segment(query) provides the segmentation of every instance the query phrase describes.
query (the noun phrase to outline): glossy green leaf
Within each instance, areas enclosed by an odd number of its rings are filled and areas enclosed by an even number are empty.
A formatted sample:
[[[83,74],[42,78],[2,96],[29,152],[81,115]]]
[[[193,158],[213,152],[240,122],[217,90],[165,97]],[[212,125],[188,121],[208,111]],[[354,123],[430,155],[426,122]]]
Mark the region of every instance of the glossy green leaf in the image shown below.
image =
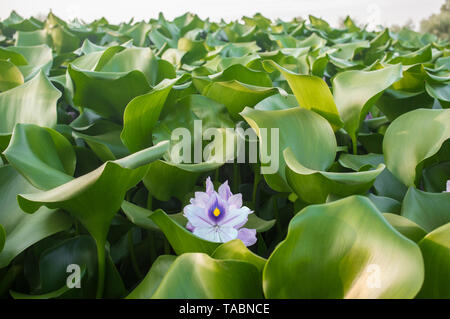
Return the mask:
[[[373,184],[376,194],[379,196],[389,197],[398,201],[402,200],[407,191],[407,187],[400,181],[386,168],[385,168],[376,178]],[[363,171],[371,168],[375,169],[378,165],[385,164],[383,155],[370,153],[368,154],[362,155],[344,154],[339,157],[339,163],[344,167],[357,171]]]
[[[336,153],[336,141],[330,124],[321,116],[309,110],[302,108],[293,108],[284,110],[268,111],[262,111],[246,108],[241,114],[244,118],[255,131],[260,140],[260,147],[266,146],[269,153],[276,138],[272,130],[278,131],[279,137],[279,144],[277,150],[275,143],[273,146],[278,154],[271,154],[272,158],[279,161],[279,166],[277,171],[270,174],[264,174],[266,180],[273,189],[286,192],[291,189],[287,184],[285,174],[285,169],[286,165],[282,153],[286,147],[291,147],[293,153],[299,162],[312,169],[325,170],[332,164]],[[262,165],[269,165],[267,158],[261,158]],[[261,135],[261,128],[266,128],[265,133]],[[322,145],[318,149],[316,145]]]
[[[426,90],[430,96],[434,98],[439,100],[443,108],[450,108],[450,85],[447,83],[441,84],[432,84],[426,83]]]
[[[15,128],[9,145],[3,154],[11,165],[18,171],[35,187],[39,189],[46,190],[53,188],[70,181],[75,170],[76,159],[74,150],[69,142],[65,137],[53,129],[40,127],[33,124],[17,124]]]
[[[394,229],[368,199],[356,195],[328,204],[309,206],[295,216],[290,223],[287,238],[277,247],[268,260],[263,273],[263,284],[265,296],[269,298],[414,298],[423,283],[424,268],[420,250],[417,245]]]
[[[448,208],[450,207],[450,193],[431,193],[422,191],[412,187],[410,187],[404,199],[401,212],[401,215],[416,223],[428,232],[430,232],[437,228],[450,222],[450,212]]]
[[[146,48],[130,47],[132,48],[127,48],[117,53],[106,62],[101,68],[97,68],[96,71],[117,73],[128,72],[135,70],[141,71],[146,77],[149,84],[154,86],[157,82],[158,76],[158,60],[150,48]]]
[[[415,223],[407,218],[396,214],[387,213],[383,213],[384,218],[398,231],[403,235],[417,243],[428,233],[425,230]]]
[[[75,86],[75,90],[73,100],[76,105],[92,109],[99,114],[107,118],[120,122],[122,121],[123,113],[128,102],[129,102],[135,97],[147,93],[150,88],[146,78],[143,73],[137,70],[123,73],[83,71],[73,66],[69,66],[68,71]]]
[[[425,265],[425,279],[422,288],[418,294],[418,298],[439,298],[446,299],[450,298],[450,223],[447,223],[428,234],[418,243],[422,253]]]
[[[27,64],[23,65],[18,65],[19,70],[21,71],[26,82],[33,77],[40,71],[45,72],[43,73],[48,74],[53,62],[53,58],[51,49],[46,45],[38,45],[36,46],[16,46],[8,47],[7,50],[20,54],[27,60]]]
[[[261,281],[257,268],[253,265],[246,262],[234,260],[217,260],[212,258],[205,254],[197,253],[188,253],[178,257],[172,264],[151,298],[160,299],[168,298],[173,299],[182,299],[217,298],[221,299],[258,298],[262,298]]]
[[[335,102],[344,125],[345,130],[349,133],[355,144],[356,138],[356,134],[361,123],[370,109],[382,92],[395,82],[401,78],[401,65],[399,64],[375,71],[348,71],[340,73],[333,79],[333,93]]]
[[[282,67],[276,63],[269,60],[264,63],[279,70],[286,79],[298,102],[300,107],[309,109],[321,115],[328,120],[335,130],[342,126],[344,124],[341,120],[330,90],[324,80],[315,76],[296,74]]]
[[[46,30],[37,30],[33,31],[20,31],[16,32],[16,38],[15,45],[18,46],[33,46],[49,44],[51,42]]]
[[[22,74],[16,65],[10,62],[4,60],[0,60],[0,92],[6,91],[10,89],[20,85],[24,83],[24,79]]]
[[[118,160],[107,162],[97,169],[87,174],[45,192],[34,194],[24,194],[18,195],[19,204],[23,210],[30,213],[36,211],[39,207],[44,206],[51,208],[62,208],[77,217],[94,238],[97,245],[99,272],[99,284],[97,288],[97,298],[102,296],[104,284],[105,262],[105,253],[104,249],[106,238],[112,219],[119,209],[127,191],[141,180],[148,170],[147,164],[159,158],[167,150],[168,142],[163,142],[152,147]]]
[[[133,99],[126,107],[124,113],[124,123],[123,130],[121,134],[121,138],[123,142],[131,152],[134,152],[143,149],[152,145],[152,139],[151,134],[154,126],[158,120],[162,109],[165,103],[167,97],[172,87],[178,79],[167,80],[156,87],[150,92],[144,95],[139,96]]]
[[[354,194],[363,194],[368,191],[377,177],[385,168],[385,164],[380,164],[373,170],[354,172],[346,172],[342,173],[321,171],[307,168],[297,161],[291,148],[287,148],[283,154],[286,165],[286,178],[289,185],[302,200],[308,203],[324,203],[330,194],[341,196],[348,196]]]
[[[408,186],[419,185],[417,184],[421,177],[424,161],[436,154],[446,140],[450,139],[450,127],[448,124],[450,120],[450,110],[431,110],[419,109],[407,113],[397,118],[387,129],[383,143],[383,149],[387,168],[401,181]]]
[[[5,244],[6,238],[6,233],[2,225],[0,223],[0,254],[3,249]]]
[[[70,217],[63,212],[48,209],[44,207],[32,214],[26,214],[19,206],[16,199],[17,195],[24,192],[37,194],[40,192],[30,184],[16,171],[10,165],[0,167],[0,203],[2,208],[0,211],[0,223],[3,227],[6,234],[6,241],[3,249],[0,253],[0,268],[6,267],[17,255],[30,246],[44,238],[67,229],[72,225],[72,221]]]
[[[213,253],[212,257],[216,259],[229,260],[239,260],[247,262],[254,265],[262,274],[263,269],[267,260],[255,254],[248,249],[240,239],[236,239],[220,245]]]
[[[44,74],[40,72],[31,80],[21,85],[0,94],[0,134],[11,134],[14,128],[16,123],[23,123],[34,124],[51,128],[55,126],[57,121],[57,116],[56,103],[62,94],[55,88]]]
[[[125,299],[150,299],[160,284],[162,280],[168,271],[175,260],[177,256],[167,255],[161,255],[155,261],[147,274],[144,278],[139,284]]]

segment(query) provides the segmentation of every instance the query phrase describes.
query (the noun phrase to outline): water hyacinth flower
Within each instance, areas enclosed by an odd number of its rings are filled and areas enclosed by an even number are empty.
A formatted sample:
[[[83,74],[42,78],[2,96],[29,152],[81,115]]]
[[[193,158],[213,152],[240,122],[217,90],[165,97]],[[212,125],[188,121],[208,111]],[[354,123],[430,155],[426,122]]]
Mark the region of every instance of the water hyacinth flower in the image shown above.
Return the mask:
[[[222,184],[216,192],[209,176],[206,181],[206,192],[195,192],[195,197],[191,199],[189,204],[184,208],[184,215],[188,220],[186,228],[199,237],[214,242],[226,242],[238,238],[247,246],[251,246],[257,241],[256,236],[256,229],[251,229],[243,228],[248,219],[248,214],[254,213],[247,207],[242,205],[242,194],[232,194],[227,181]]]
[[[446,186],[446,192],[449,192],[450,194],[450,180],[448,180]]]

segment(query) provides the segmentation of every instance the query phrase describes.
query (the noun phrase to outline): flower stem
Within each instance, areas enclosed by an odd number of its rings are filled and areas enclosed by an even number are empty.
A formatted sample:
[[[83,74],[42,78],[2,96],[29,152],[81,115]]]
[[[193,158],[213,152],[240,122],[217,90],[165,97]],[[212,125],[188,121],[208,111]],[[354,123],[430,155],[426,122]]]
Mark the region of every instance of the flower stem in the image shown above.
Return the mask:
[[[219,182],[219,168],[216,168],[215,172],[215,176],[214,177],[216,182]]]
[[[258,168],[255,169],[254,178],[254,182],[253,187],[252,198],[254,209],[256,209],[256,198],[258,186],[261,179],[261,175]]]
[[[153,197],[149,192],[147,199],[147,209],[152,210],[153,198]]]
[[[171,253],[170,245],[167,239],[165,237],[164,242],[164,253],[168,255]]]
[[[96,243],[97,250],[98,264],[98,281],[97,285],[96,298],[98,299],[102,298],[104,289],[105,275],[105,240],[103,240],[95,239]]]
[[[150,254],[150,259],[152,263],[157,257],[158,256],[157,251],[155,244],[155,239],[152,233],[153,232],[148,231],[148,235],[147,240],[149,242]]]
[[[273,198],[273,205],[274,213],[276,221],[276,225],[278,233],[281,234],[282,232],[281,225],[279,217],[278,206],[277,199],[278,201],[278,197],[276,194]]]
[[[237,163],[235,161],[233,164],[233,193],[238,193],[239,191],[240,177],[239,172],[239,168]]]
[[[357,155],[357,139],[355,135],[352,135],[351,137],[353,150],[353,154],[356,155]]]
[[[139,267],[136,256],[134,246],[132,230],[130,230],[127,235],[128,239],[128,244],[130,255],[130,257],[133,269],[138,278],[142,278],[142,274],[139,268]]]

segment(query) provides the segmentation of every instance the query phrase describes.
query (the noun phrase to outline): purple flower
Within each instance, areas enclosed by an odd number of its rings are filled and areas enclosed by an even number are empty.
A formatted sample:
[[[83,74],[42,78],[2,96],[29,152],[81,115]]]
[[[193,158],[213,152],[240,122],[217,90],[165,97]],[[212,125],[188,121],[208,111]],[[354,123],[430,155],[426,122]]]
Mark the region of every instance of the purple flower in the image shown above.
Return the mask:
[[[246,246],[251,246],[257,241],[255,229],[241,228],[246,224],[249,214],[254,213],[247,207],[242,205],[242,194],[232,194],[228,185],[228,181],[226,181],[219,187],[218,192],[216,192],[209,176],[206,181],[206,192],[195,192],[195,197],[190,200],[190,204],[184,208],[184,215],[188,220],[186,228],[199,237],[214,242],[227,242],[237,238],[243,241]]]
[[[366,115],[365,120],[373,119],[373,117],[371,113],[370,112]]]
[[[446,192],[449,192],[450,194],[450,180],[448,180],[446,186]]]

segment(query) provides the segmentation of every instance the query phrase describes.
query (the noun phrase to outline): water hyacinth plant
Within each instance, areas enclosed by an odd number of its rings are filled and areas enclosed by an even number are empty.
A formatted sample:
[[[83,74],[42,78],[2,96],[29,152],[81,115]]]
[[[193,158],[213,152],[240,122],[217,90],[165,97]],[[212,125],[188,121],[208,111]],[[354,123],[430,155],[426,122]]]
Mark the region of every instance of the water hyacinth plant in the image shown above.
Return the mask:
[[[209,176],[206,181],[206,192],[195,192],[195,198],[190,200],[190,204],[184,207],[184,215],[188,220],[186,227],[194,234],[204,239],[211,241],[224,243],[237,238],[243,241],[246,246],[250,246],[256,243],[256,230],[241,227],[247,223],[249,214],[254,213],[247,207],[242,205],[242,194],[232,194],[227,180],[222,184],[216,192]]]
[[[259,14],[232,22],[204,20],[190,12],[169,21],[163,14],[145,21],[112,24],[104,18],[88,23],[62,20],[51,12],[43,21],[14,13],[0,22],[0,298],[180,298],[450,298],[450,43],[431,34],[422,34],[405,28],[400,31],[368,29],[347,18],[339,29],[314,16],[290,21],[271,20]]]

